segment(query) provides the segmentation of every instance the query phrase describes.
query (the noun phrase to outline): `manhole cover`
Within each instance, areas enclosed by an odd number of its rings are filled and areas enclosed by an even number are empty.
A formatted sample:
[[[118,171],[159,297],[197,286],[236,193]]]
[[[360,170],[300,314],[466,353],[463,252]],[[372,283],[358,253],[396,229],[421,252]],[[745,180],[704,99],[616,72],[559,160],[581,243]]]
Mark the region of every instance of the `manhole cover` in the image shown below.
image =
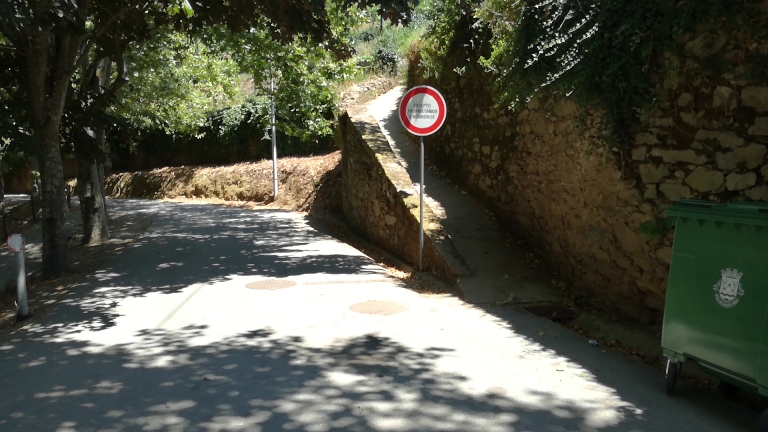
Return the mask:
[[[530,305],[523,308],[537,315],[557,322],[561,322],[573,319],[577,317],[578,313],[560,304],[554,303],[546,303],[548,304]]]
[[[350,310],[363,314],[380,315],[391,315],[403,312],[408,310],[408,306],[401,303],[390,301],[368,300],[369,301],[354,304],[350,306]]]
[[[294,281],[279,279],[269,279],[260,281],[252,282],[245,285],[246,288],[257,290],[276,290],[295,286],[298,284]]]

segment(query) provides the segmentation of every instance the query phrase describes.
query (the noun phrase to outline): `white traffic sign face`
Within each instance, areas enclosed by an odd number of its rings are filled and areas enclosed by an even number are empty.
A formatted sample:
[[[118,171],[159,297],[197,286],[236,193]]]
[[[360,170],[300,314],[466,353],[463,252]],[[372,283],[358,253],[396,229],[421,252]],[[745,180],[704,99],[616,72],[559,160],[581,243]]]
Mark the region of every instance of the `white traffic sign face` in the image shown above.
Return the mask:
[[[399,109],[399,115],[401,122],[406,129],[413,134],[419,136],[428,136],[438,131],[445,121],[446,115],[446,104],[444,99],[440,93],[434,88],[427,86],[417,86],[407,91],[401,101]]]
[[[9,236],[7,240],[7,245],[10,250],[14,252],[18,252],[22,250],[23,246],[23,240],[22,235],[18,234],[14,234]]]

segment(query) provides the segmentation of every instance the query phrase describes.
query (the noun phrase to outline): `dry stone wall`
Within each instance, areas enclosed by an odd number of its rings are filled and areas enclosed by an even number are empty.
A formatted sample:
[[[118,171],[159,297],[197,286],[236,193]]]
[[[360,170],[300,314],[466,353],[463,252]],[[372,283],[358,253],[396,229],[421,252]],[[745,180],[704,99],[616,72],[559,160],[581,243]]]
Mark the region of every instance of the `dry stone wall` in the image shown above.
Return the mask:
[[[768,83],[760,81],[755,69],[761,65],[740,64],[740,60],[749,50],[760,56],[768,56],[768,41],[760,41],[747,34],[736,32],[729,34],[720,31],[682,38],[685,56],[677,57],[667,54],[667,63],[674,66],[660,77],[656,93],[661,103],[649,109],[649,114],[642,118],[643,129],[635,136],[632,153],[632,162],[636,165],[644,189],[643,195],[649,199],[660,197],[662,202],[690,198],[704,199],[721,202],[732,200],[768,200],[766,155],[768,146]],[[729,65],[716,73],[705,67],[715,60]]]
[[[362,108],[349,114],[345,112],[339,118],[335,136],[342,153],[342,206],[345,217],[352,226],[369,240],[417,268],[419,261],[419,198],[407,173],[400,164],[380,130],[377,122]],[[424,269],[431,271],[450,283],[455,283],[458,273],[445,260],[434,243],[444,240],[446,236],[437,218],[425,207],[425,231],[423,261]]]
[[[641,112],[632,142],[613,143],[604,137],[600,114],[583,110],[569,99],[551,100],[540,96],[515,113],[494,107],[489,76],[477,69],[468,68],[464,76],[453,74],[437,79],[420,78],[417,55],[412,61],[410,84],[429,84],[439,88],[447,99],[449,115],[443,130],[426,140],[428,154],[441,170],[487,204],[512,231],[528,240],[560,276],[572,282],[574,294],[634,318],[656,322],[663,311],[673,234],[666,226],[663,212],[671,202],[688,198],[724,202],[735,200],[768,200],[768,83],[761,80],[760,64],[745,63],[745,59],[764,58],[768,52],[768,41],[753,33],[714,26],[680,38],[680,50],[661,59],[655,79],[655,104]]]

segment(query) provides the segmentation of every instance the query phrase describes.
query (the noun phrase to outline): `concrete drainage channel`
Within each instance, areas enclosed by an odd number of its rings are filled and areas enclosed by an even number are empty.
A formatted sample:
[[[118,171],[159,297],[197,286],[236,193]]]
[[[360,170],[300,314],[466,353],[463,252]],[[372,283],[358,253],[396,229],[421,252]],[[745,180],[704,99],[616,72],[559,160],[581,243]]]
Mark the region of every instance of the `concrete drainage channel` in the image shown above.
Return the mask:
[[[572,320],[578,318],[579,314],[575,311],[568,308],[558,303],[543,303],[541,304],[535,304],[524,306],[524,309],[536,315],[558,323],[564,323]]]
[[[353,304],[348,308],[354,312],[362,314],[387,316],[397,314],[409,310],[408,306],[402,303],[392,301],[372,300]],[[268,279],[246,283],[245,288],[256,290],[278,290],[298,286],[297,282],[286,279]],[[302,283],[305,285],[319,285],[348,284],[361,283],[359,284],[391,282],[387,279],[368,279],[364,280],[357,280],[329,281],[308,282]]]

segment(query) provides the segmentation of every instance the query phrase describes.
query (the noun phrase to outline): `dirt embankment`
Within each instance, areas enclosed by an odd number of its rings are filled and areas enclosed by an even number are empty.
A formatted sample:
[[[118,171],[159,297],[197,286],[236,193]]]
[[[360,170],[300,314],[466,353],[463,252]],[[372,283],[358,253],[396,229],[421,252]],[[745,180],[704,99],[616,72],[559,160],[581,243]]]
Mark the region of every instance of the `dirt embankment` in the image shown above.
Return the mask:
[[[338,184],[341,174],[339,165],[340,151],[321,156],[281,158],[278,162],[279,191],[277,200],[273,201],[272,161],[268,160],[257,162],[214,167],[169,167],[146,171],[113,174],[106,179],[106,189],[109,196],[117,198],[183,199],[200,199],[210,201],[237,201],[255,205],[272,204],[278,207],[300,211],[332,211],[339,208]]]

